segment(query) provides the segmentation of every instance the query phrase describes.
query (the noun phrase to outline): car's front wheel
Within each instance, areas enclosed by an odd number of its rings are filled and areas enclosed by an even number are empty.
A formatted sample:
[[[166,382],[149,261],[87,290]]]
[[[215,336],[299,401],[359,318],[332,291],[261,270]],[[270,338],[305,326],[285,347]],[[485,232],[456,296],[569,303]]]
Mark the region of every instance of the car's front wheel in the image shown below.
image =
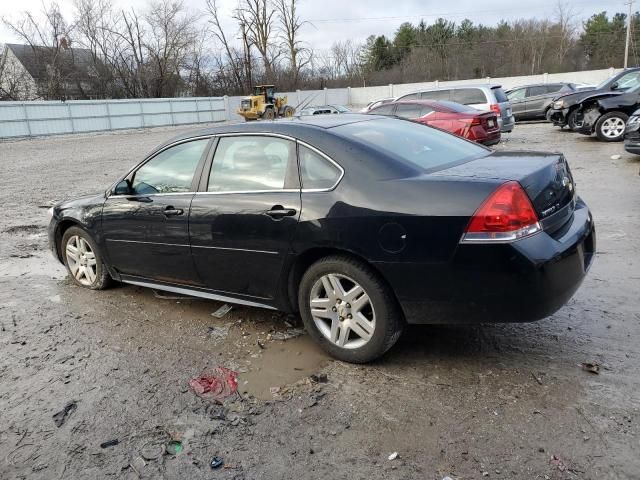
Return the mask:
[[[107,288],[111,282],[111,278],[102,260],[102,257],[96,244],[86,231],[78,227],[71,227],[65,231],[62,238],[61,249],[63,260],[69,274],[76,284],[83,287],[95,290],[99,290]]]
[[[621,112],[610,112],[601,116],[596,123],[595,130],[596,135],[600,140],[609,142],[622,141],[624,137],[625,128],[628,117],[627,115]]]
[[[309,334],[322,348],[335,358],[352,363],[365,363],[378,358],[393,346],[400,336],[404,323],[400,309],[390,289],[374,271],[364,263],[346,256],[330,256],[315,262],[303,275],[299,290],[299,306],[302,319]]]

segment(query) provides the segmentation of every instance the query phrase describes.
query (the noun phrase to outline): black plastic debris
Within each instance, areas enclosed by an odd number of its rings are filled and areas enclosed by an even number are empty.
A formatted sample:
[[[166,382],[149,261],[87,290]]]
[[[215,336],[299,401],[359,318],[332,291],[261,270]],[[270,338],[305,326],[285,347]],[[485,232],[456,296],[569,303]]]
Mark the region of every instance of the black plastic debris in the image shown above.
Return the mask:
[[[224,465],[224,461],[222,458],[215,456],[211,459],[210,464],[211,468],[213,469],[217,469],[223,466]]]
[[[118,445],[119,444],[119,440],[117,439],[113,439],[104,442],[100,444],[100,447],[104,449],[105,448],[107,448]]]
[[[76,410],[77,406],[77,401],[71,401],[66,404],[62,410],[53,415],[53,419],[57,427],[60,428],[66,421],[71,414]]]

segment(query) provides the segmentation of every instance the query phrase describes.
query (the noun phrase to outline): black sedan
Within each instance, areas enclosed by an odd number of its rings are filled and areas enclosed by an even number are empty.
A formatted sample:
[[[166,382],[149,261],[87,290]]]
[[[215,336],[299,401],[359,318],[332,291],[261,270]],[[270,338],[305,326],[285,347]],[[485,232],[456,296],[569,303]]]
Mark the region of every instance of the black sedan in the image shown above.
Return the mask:
[[[352,114],[336,116],[320,116],[210,128],[176,138],[161,146],[102,193],[61,203],[51,209],[50,247],[78,285],[103,290],[112,280],[240,304],[300,313],[310,335],[333,356],[351,362],[367,362],[383,354],[397,341],[406,323],[522,322],[543,319],[564,305],[580,285],[592,261],[595,247],[594,225],[587,205],[576,195],[570,170],[562,154],[524,152],[498,153],[439,130],[400,119]]]
[[[629,118],[625,126],[624,141],[624,146],[626,151],[636,155],[640,155],[640,110],[636,110]]]

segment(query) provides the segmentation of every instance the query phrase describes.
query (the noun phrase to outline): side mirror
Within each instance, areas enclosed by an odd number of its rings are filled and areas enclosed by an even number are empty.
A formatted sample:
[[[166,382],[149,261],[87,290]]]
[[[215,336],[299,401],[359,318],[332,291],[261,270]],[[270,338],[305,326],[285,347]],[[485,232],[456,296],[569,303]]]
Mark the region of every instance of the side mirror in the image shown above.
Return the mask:
[[[617,90],[619,87],[618,83],[616,82],[614,82],[611,86],[611,90],[614,91],[612,90]]]
[[[125,179],[118,183],[114,188],[112,193],[115,195],[129,195],[133,193],[131,185],[129,180]]]

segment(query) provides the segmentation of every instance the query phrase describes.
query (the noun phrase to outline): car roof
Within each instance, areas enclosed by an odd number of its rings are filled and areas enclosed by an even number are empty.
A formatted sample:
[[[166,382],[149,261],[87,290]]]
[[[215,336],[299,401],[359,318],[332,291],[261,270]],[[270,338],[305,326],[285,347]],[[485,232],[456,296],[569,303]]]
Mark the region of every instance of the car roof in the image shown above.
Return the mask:
[[[156,148],[154,152],[179,141],[205,136],[230,133],[278,133],[295,137],[307,132],[318,129],[325,130],[344,125],[355,123],[388,118],[387,116],[351,113],[339,115],[323,115],[285,118],[269,121],[249,122],[239,122],[204,128],[195,129],[172,138]]]
[[[573,83],[569,82],[558,81],[558,82],[539,83],[520,85],[511,88],[508,90],[513,90],[523,88],[540,86],[555,85],[570,85]]]

